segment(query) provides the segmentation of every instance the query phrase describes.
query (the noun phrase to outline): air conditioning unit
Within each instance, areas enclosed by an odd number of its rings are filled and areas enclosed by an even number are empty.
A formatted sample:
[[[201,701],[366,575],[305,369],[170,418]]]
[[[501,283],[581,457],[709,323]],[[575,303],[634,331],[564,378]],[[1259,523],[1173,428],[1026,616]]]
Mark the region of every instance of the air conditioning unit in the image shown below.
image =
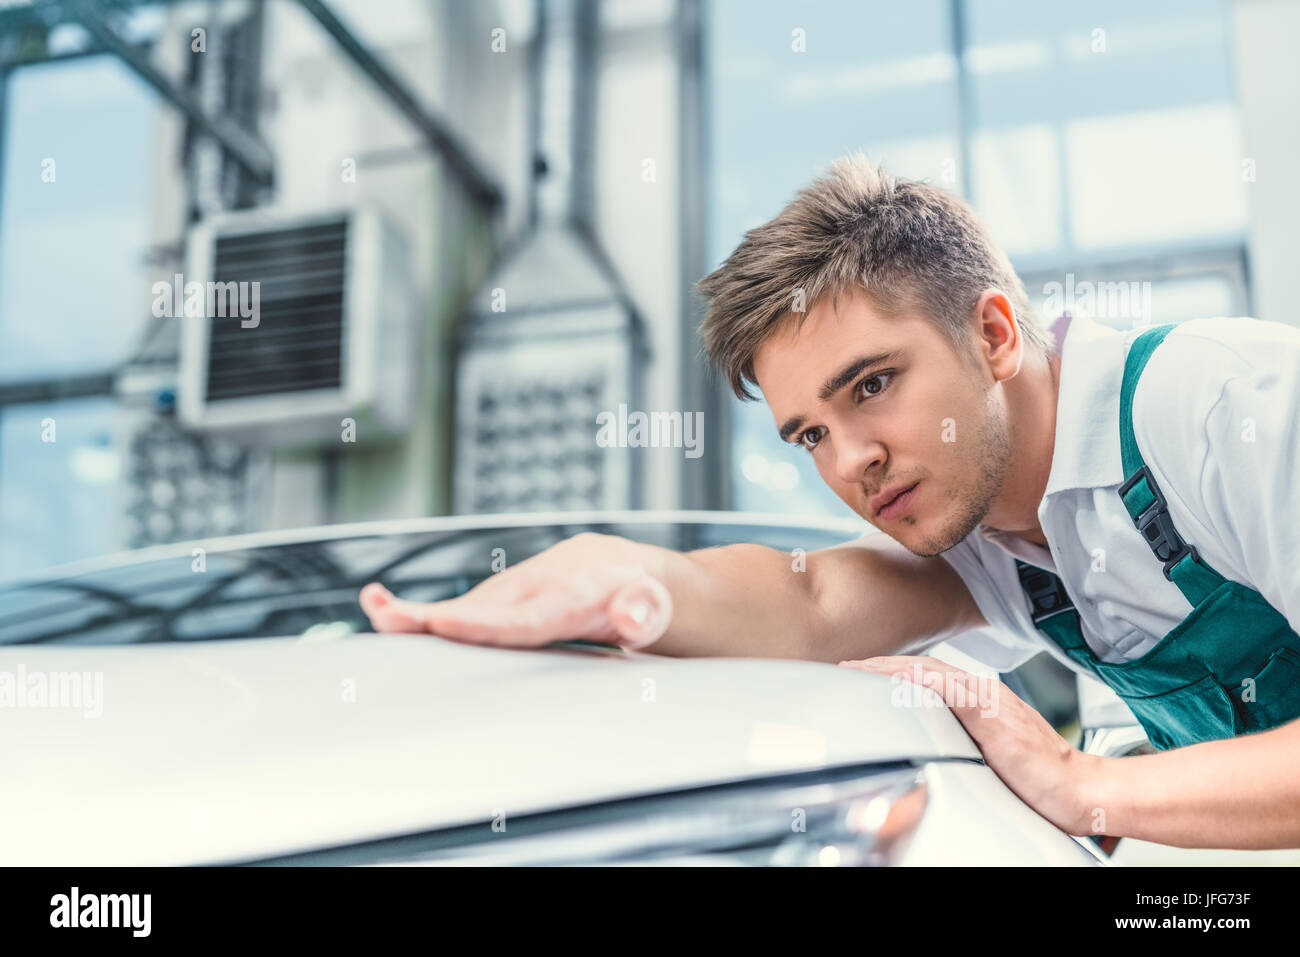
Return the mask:
[[[185,274],[155,287],[155,313],[168,292],[173,296],[169,312],[181,323],[178,416],[187,429],[223,432],[245,442],[284,445],[319,445],[349,440],[364,442],[391,437],[409,428],[418,361],[418,311],[406,240],[375,209],[363,207],[329,214],[289,218],[258,210],[216,216],[194,227],[188,235]]]

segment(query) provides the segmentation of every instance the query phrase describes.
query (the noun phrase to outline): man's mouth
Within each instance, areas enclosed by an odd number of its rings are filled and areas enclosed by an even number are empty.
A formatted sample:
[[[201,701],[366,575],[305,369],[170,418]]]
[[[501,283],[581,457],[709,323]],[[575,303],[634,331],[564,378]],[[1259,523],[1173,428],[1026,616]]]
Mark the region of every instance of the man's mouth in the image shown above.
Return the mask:
[[[900,516],[906,511],[915,495],[915,490],[920,483],[916,482],[902,490],[878,508],[876,514],[878,518],[892,518]]]

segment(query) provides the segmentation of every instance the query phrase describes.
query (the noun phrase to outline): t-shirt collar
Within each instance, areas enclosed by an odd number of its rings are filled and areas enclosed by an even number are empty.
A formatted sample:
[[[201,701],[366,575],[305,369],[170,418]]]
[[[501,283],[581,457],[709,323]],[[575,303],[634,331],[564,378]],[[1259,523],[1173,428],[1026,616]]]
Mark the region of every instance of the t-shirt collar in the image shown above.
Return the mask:
[[[1108,327],[1082,314],[1071,315],[1067,313],[1053,327],[1060,337],[1059,386],[1053,456],[1044,498],[1069,489],[1100,487],[1121,484],[1124,479],[1119,433],[1119,407],[1125,355],[1126,334]]]

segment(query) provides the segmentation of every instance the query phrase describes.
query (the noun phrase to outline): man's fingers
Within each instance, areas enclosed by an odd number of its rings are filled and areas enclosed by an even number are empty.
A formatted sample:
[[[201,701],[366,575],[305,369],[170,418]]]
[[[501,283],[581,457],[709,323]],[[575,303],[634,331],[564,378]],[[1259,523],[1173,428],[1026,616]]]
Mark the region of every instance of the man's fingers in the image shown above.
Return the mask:
[[[478,618],[474,613],[472,602],[467,612],[463,604],[457,605],[460,599],[452,599],[433,603],[408,601],[395,596],[381,585],[371,584],[362,589],[360,603],[376,632],[426,633],[437,632],[436,627],[445,625],[450,633],[443,636],[472,638]]]
[[[375,630],[379,632],[421,632],[425,630],[422,615],[409,603],[397,598],[383,586],[377,583],[371,583],[363,588],[359,597],[360,604]]]
[[[867,659],[841,661],[839,665],[874,673],[899,677],[934,691],[949,708],[960,715],[966,709],[988,711],[990,698],[994,701],[992,708],[996,711],[996,702],[1004,692],[1010,694],[999,679],[986,675],[970,672],[932,656],[880,656]]]
[[[957,671],[962,670],[934,656],[895,655],[897,656],[878,656],[866,659],[841,661],[841,665],[872,671],[913,673],[914,666],[920,665],[923,670],[938,671]]]
[[[662,583],[649,576],[641,576],[618,589],[604,604],[580,597],[565,588],[544,589],[525,601],[503,606],[477,601],[471,604],[468,596],[429,606],[426,622],[431,632],[462,640],[513,646],[534,646],[552,641],[581,638],[612,642],[628,648],[641,648],[658,639],[666,631],[672,615],[672,597]]]
[[[530,596],[512,600],[503,593],[494,593],[480,587],[458,597],[431,603],[400,600],[380,584],[366,585],[359,599],[375,630],[383,632],[426,632],[454,640],[480,644],[531,647],[558,640],[581,638],[613,642],[628,648],[642,648],[663,636],[672,618],[672,597],[663,584],[647,574],[633,577],[603,598],[601,585],[576,590],[561,586],[539,588]]]
[[[519,625],[529,620],[530,613],[521,614],[517,608],[500,597],[475,591],[453,598],[435,602],[417,602],[399,598],[377,582],[364,587],[359,595],[360,604],[377,632],[428,632],[472,640],[485,636],[494,628]]]
[[[468,595],[426,606],[426,630],[439,636],[481,644],[527,647],[576,636],[570,633],[578,628],[578,623],[571,624],[565,620],[564,606],[549,600],[544,595],[513,604],[489,603],[478,597]]]

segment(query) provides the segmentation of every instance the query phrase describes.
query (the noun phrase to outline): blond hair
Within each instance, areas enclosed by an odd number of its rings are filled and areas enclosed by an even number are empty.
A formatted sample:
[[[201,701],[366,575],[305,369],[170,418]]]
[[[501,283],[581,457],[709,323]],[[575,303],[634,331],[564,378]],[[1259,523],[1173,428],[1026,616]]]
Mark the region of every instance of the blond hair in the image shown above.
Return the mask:
[[[696,284],[709,306],[699,329],[704,350],[740,399],[755,399],[745,383],[755,383],[753,356],[764,341],[792,315],[801,325],[809,310],[828,293],[836,307],[840,296],[855,288],[866,292],[874,306],[889,317],[914,309],[934,321],[963,356],[973,340],[974,309],[982,292],[997,287],[1008,297],[1022,337],[1047,355],[1051,348],[1049,332],[1034,318],[1023,283],[966,201],[948,191],[924,182],[892,177],[859,152],[836,160],[828,172],[800,191],[775,218],[750,230],[722,266]]]

